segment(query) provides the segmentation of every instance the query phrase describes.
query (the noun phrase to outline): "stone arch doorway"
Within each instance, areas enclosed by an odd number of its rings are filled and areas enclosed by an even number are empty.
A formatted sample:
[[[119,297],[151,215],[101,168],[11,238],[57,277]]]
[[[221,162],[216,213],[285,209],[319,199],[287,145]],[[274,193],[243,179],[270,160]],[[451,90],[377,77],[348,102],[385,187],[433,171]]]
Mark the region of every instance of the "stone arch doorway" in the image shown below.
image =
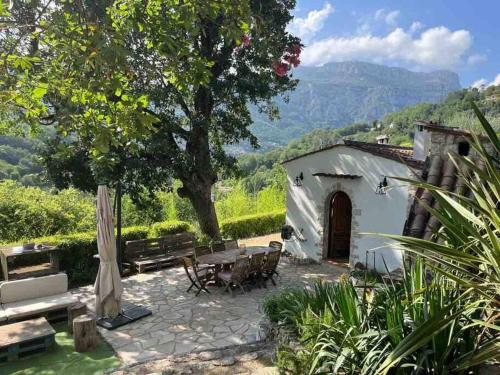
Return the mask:
[[[328,247],[327,258],[342,259],[349,259],[350,254],[352,211],[352,204],[348,195],[341,191],[334,193],[329,203],[330,205],[329,210]]]

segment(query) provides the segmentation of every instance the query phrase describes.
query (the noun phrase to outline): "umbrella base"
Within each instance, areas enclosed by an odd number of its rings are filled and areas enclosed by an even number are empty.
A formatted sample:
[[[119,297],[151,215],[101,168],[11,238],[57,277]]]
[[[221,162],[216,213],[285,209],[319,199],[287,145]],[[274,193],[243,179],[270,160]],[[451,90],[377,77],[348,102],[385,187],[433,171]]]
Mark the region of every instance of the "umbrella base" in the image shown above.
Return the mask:
[[[102,317],[97,319],[96,324],[106,329],[111,330],[115,329],[138,320],[147,316],[152,315],[152,311],[142,306],[133,304],[128,302],[122,302],[122,312],[115,318]]]

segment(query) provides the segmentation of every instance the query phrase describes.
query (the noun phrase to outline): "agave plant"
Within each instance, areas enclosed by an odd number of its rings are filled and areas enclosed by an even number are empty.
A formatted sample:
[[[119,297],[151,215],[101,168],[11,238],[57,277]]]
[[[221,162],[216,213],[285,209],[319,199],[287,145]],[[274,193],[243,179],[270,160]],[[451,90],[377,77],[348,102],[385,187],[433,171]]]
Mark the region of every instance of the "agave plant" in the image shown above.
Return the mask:
[[[500,142],[492,127],[474,104],[472,104],[477,116],[488,138],[488,142],[481,142],[479,138],[473,135],[472,145],[480,159],[479,163],[475,163],[469,158],[450,155],[471,195],[452,193],[422,182],[404,179],[399,179],[428,190],[437,203],[437,209],[427,206],[426,209],[440,222],[441,226],[433,241],[403,236],[386,235],[387,237],[397,240],[405,251],[425,258],[427,265],[437,274],[452,282],[459,292],[453,304],[440,310],[433,317],[429,317],[415,330],[404,338],[378,367],[377,372],[385,374],[421,348],[437,340],[448,340],[448,352],[456,350],[458,345],[465,345],[443,336],[443,332],[456,323],[457,319],[469,319],[468,328],[473,328],[479,331],[474,342],[467,343],[467,350],[463,352],[451,363],[445,364],[441,362],[434,363],[433,371],[437,373],[449,371],[459,372],[495,359],[500,359],[499,311],[500,305],[500,216],[499,212],[500,192],[500,175],[499,166]]]

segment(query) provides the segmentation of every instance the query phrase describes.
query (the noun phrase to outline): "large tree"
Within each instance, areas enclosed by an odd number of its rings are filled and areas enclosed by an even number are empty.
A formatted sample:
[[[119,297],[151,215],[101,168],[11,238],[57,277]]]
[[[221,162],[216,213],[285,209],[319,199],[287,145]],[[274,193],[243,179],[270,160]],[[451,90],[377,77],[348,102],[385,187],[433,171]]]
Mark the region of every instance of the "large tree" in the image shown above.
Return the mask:
[[[1,41],[3,62],[1,83],[6,87],[2,102],[19,107],[24,118],[30,120],[34,130],[41,123],[54,125],[61,141],[58,146],[71,144],[92,161],[94,171],[109,171],[139,178],[138,183],[152,189],[172,176],[183,182],[178,195],[189,198],[197,214],[202,231],[214,239],[220,237],[217,219],[211,197],[211,189],[218,176],[235,170],[235,159],[225,152],[224,145],[247,141],[255,147],[259,144],[249,129],[252,121],[248,105],[254,105],[272,117],[278,115],[271,99],[295,87],[296,81],[291,78],[291,68],[298,65],[301,47],[300,40],[286,31],[296,0],[131,0],[29,1],[17,0],[3,22],[8,28]]]

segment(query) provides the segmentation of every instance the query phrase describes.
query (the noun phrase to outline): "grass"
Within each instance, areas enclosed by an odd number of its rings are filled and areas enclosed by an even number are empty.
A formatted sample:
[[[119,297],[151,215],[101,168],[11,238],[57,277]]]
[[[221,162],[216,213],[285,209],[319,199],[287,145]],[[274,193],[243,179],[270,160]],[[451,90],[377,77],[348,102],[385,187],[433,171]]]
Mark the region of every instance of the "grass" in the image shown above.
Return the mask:
[[[14,362],[0,364],[0,374],[5,375],[57,375],[61,374],[68,375],[95,375],[104,373],[106,371],[120,366],[120,361],[114,354],[110,346],[99,337],[98,347],[94,350],[86,353],[79,353],[74,351],[73,337],[67,332],[65,323],[55,324],[56,334],[56,344],[51,351],[22,358]]]

